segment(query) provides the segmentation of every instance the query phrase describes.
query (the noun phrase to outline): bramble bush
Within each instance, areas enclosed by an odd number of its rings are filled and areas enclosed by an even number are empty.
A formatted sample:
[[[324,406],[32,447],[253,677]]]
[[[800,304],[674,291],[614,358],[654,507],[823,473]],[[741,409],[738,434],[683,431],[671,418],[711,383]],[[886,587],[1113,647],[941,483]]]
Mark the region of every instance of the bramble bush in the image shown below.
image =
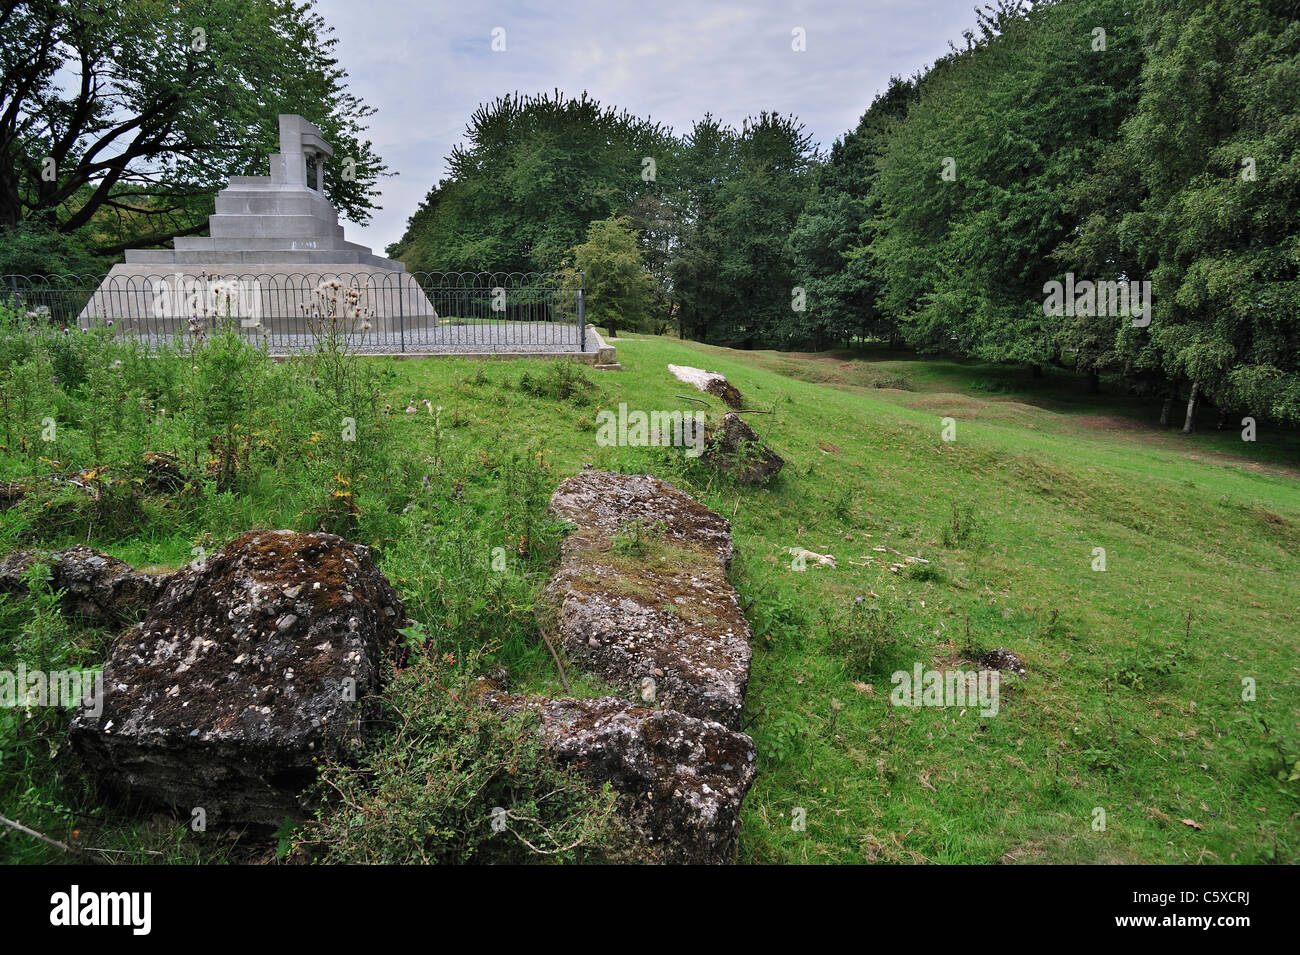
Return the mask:
[[[608,784],[596,791],[572,769],[558,768],[549,761],[529,717],[504,717],[473,698],[476,666],[471,658],[455,660],[452,654],[429,654],[395,676],[383,698],[394,731],[380,738],[355,765],[328,761],[317,786],[322,803],[315,819],[299,827],[292,843],[320,862],[374,864],[566,862],[607,862],[630,850],[626,831],[614,813],[616,797]]]

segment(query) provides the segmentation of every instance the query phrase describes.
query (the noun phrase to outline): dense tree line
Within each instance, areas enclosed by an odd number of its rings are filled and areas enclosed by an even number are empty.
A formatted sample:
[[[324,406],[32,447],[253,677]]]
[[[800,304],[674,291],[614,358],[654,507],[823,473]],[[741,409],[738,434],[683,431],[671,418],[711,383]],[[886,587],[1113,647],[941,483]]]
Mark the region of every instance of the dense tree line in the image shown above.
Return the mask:
[[[707,115],[682,135],[590,101],[553,96],[504,98],[476,112],[446,180],[433,190],[392,252],[417,268],[550,268],[573,263],[571,248],[595,257],[593,242],[615,242],[619,228],[635,233],[653,288],[642,315],[618,307],[619,323],[661,329],[673,318],[684,337],[745,347],[822,348],[866,339],[1035,368],[1061,364],[1168,401],[1207,398],[1223,409],[1300,422],[1300,25],[1294,0],[1001,0],[979,10],[964,43],[914,78],[896,78],[825,156],[818,153],[796,118],[763,113],[734,129]],[[593,236],[586,230],[597,220],[611,220]],[[616,239],[625,265],[628,238]]]

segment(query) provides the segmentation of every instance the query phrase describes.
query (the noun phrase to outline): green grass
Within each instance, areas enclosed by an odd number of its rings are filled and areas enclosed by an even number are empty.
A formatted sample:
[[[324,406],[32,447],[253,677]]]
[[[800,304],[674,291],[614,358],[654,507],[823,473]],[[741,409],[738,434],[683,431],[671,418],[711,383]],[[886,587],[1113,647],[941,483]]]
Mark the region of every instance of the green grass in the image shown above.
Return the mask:
[[[688,408],[665,364],[696,364],[728,375],[753,406],[775,413],[751,420],[789,463],[777,485],[765,491],[695,483],[689,489],[733,520],[738,555],[734,576],[758,632],[747,716],[760,753],[760,774],[746,805],[740,851],[744,861],[1127,862],[1248,862],[1297,858],[1297,787],[1274,778],[1299,756],[1296,585],[1300,564],[1300,483],[1284,462],[1295,437],[1262,432],[1259,444],[1230,446],[1216,433],[1185,438],[1127,417],[1129,431],[1111,432],[1079,411],[1122,418],[1151,408],[1102,397],[1086,400],[1072,380],[1052,389],[1065,412],[970,389],[977,372],[951,362],[861,361],[839,370],[827,359],[745,353],[641,337],[619,342],[620,374],[595,376],[598,392],[579,405],[530,399],[509,388],[517,368],[485,365],[486,383],[467,384],[479,368],[458,361],[402,364],[414,387],[463,412],[456,440],[496,448],[540,441],[558,478],[584,465],[663,472],[671,463],[663,451],[597,448],[589,428],[598,407]],[[904,651],[894,651],[893,664],[943,668],[960,656],[968,616],[973,644],[1012,649],[1029,665],[1027,680],[1005,688],[1001,714],[992,720],[935,708],[888,712],[889,673],[851,674],[831,652],[818,612],[873,592],[898,611]],[[892,573],[877,545],[928,558],[944,569],[933,581]],[[977,539],[943,547],[954,502],[978,517]],[[1122,671],[1161,671],[1163,655],[1181,648],[1189,612],[1192,632],[1172,674],[1152,673],[1139,689],[1119,681]],[[835,554],[838,568],[790,571],[787,547]],[[901,375],[915,390],[882,390],[868,382]],[[1241,702],[1243,677],[1257,679],[1257,702]],[[941,418],[957,419],[957,441],[941,441]],[[1093,548],[1106,548],[1107,571],[1092,571]],[[794,808],[807,810],[806,832],[789,827]],[[1096,806],[1106,810],[1106,831],[1092,829]]]
[[[529,624],[540,587],[554,564],[558,532],[536,509],[556,483],[585,466],[657,473],[732,519],[737,553],[732,575],[756,635],[745,720],[759,750],[759,774],[744,807],[741,862],[1247,862],[1300,860],[1300,783],[1286,780],[1300,756],[1296,589],[1300,573],[1300,472],[1296,437],[1261,427],[1259,443],[1244,444],[1235,431],[1184,436],[1153,426],[1158,407],[1087,393],[1072,375],[1032,381],[1007,370],[890,355],[745,353],[640,335],[617,341],[622,373],[561,373],[553,361],[375,360],[396,410],[413,395],[443,408],[441,416],[394,414],[400,446],[430,473],[429,505],[418,487],[389,489],[389,500],[407,495],[417,508],[401,524],[362,521],[361,530],[440,653],[490,634],[498,638],[485,659],[509,667],[518,688],[558,695],[554,665]],[[606,409],[691,410],[701,396],[666,373],[668,362],[723,372],[763,414],[748,419],[788,464],[771,488],[747,490],[707,475],[673,450],[598,447],[595,413]],[[1000,714],[889,707],[891,670],[967,666],[972,655],[1006,647],[1027,663],[1028,677],[1003,681]],[[177,566],[212,521],[211,503],[203,520],[147,523],[132,535],[88,542],[139,564]],[[224,504],[220,526],[304,526],[299,491],[270,476]],[[897,640],[860,672],[826,625],[862,596],[887,611]],[[139,819],[109,814],[94,831],[106,846],[138,838]],[[839,566],[791,570],[788,547],[835,555]],[[494,584],[484,569],[498,546],[510,556],[509,583]],[[931,560],[892,573],[892,550]],[[179,849],[148,842],[181,859],[194,852],[191,838]],[[1256,680],[1257,700],[1242,702],[1242,680]],[[945,416],[956,419],[956,441],[940,438]],[[1106,548],[1106,572],[1091,570],[1097,547]],[[604,689],[580,677],[574,690],[595,694]],[[795,810],[806,810],[806,831],[790,827]],[[1105,831],[1093,829],[1096,808],[1105,810]]]

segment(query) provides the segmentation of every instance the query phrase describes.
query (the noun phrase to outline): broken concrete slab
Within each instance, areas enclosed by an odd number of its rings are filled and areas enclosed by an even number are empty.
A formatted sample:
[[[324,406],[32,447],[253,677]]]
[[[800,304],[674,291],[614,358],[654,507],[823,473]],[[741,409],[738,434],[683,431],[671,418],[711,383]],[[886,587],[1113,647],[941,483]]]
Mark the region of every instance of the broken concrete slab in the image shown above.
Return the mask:
[[[25,594],[28,588],[24,577],[37,562],[50,564],[50,589],[65,591],[60,605],[63,612],[79,617],[91,623],[109,625],[130,621],[140,616],[161,593],[168,580],[168,575],[141,573],[124,561],[88,547],[78,545],[61,551],[47,552],[28,550],[12,553],[0,559],[0,592],[14,595]]]
[[[379,689],[382,656],[395,648],[404,618],[401,602],[366,548],[330,534],[283,531],[252,531],[173,575],[143,621],[115,641],[105,667],[103,708],[98,716],[78,715],[71,727],[72,742],[94,774],[109,787],[188,814],[203,807],[209,823],[278,826],[285,816],[302,815],[299,794],[315,777],[315,759],[355,748],[363,739],[362,704]]]
[[[593,469],[586,469],[562,482],[552,496],[549,507],[558,518],[574,523],[577,527],[566,539],[563,546],[566,553],[608,541],[630,523],[637,522],[644,526],[662,525],[666,539],[712,550],[724,568],[729,568],[733,552],[729,521],[653,475],[626,475]]]
[[[778,474],[785,464],[784,459],[769,448],[739,414],[726,412],[719,423],[709,423],[705,425],[704,450],[700,459],[722,473],[729,474],[737,483],[749,485],[766,483]]]
[[[716,396],[733,409],[743,408],[743,397],[738,389],[723,375],[688,366],[670,364],[666,367],[672,375],[684,383],[689,384],[701,391]]]
[[[733,554],[728,521],[655,477],[586,470],[562,483],[551,499],[551,512],[578,525],[564,544],[564,559],[546,591],[556,610],[556,626],[566,652],[575,664],[645,701],[735,728],[739,722],[751,664],[750,629],[725,571]]]
[[[500,711],[537,713],[539,720],[538,730],[551,756],[560,764],[577,766],[594,784],[609,782],[620,795],[620,810],[663,862],[724,864],[733,860],[741,806],[756,772],[755,746],[749,737],[715,722],[698,719],[677,712],[640,706],[615,698],[546,700],[499,693],[487,693],[484,702]]]

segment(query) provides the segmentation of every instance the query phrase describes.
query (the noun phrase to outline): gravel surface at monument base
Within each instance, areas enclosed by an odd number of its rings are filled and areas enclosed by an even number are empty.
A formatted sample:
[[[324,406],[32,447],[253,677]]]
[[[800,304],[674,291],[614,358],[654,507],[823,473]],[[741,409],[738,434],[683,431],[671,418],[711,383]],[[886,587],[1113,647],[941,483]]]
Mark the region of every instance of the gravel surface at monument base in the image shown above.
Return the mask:
[[[218,263],[171,265],[116,264],[85,304],[77,319],[83,325],[93,319],[120,321],[178,322],[183,327],[190,316],[227,313],[300,324],[314,312],[322,314],[333,304],[347,307],[349,314],[396,322],[402,318],[438,318],[437,309],[411,274],[382,267],[344,263],[330,265],[272,261],[252,267]],[[355,300],[345,295],[348,291],[355,293]]]
[[[601,342],[593,329],[588,328],[586,350],[580,348],[577,329],[571,324],[537,323],[523,325],[519,323],[443,325],[430,321],[407,325],[404,329],[387,328],[345,335],[344,340],[350,350],[366,354],[515,355],[590,355],[595,362],[599,356],[614,351]],[[313,350],[317,339],[309,332],[277,331],[273,319],[266,326],[237,329],[247,341],[266,346],[273,355],[287,355]],[[117,326],[119,333],[157,347],[167,346],[177,338],[189,335],[183,321],[177,330],[152,331],[142,330],[128,321]]]

